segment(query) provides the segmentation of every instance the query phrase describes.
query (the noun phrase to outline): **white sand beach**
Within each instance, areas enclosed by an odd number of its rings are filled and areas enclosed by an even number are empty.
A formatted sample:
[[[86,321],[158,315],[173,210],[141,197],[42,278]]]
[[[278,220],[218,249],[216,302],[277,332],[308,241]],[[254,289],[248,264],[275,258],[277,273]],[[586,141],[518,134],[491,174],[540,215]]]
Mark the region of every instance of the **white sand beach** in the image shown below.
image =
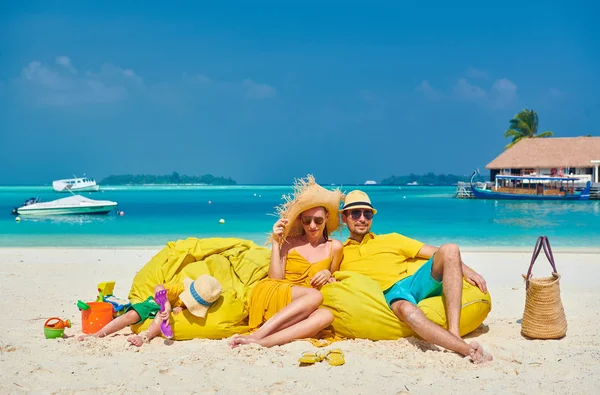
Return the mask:
[[[521,274],[526,272],[532,252],[468,251],[463,253],[463,260],[486,278],[493,300],[492,310],[485,322],[470,338],[476,339],[496,357],[493,362],[476,366],[466,358],[428,346],[413,338],[390,341],[346,340],[325,348],[339,347],[344,351],[347,364],[333,368],[324,362],[302,368],[296,362],[302,352],[314,349],[308,342],[300,341],[267,350],[253,345],[230,350],[226,340],[201,340],[168,342],[160,337],[141,348],[130,346],[126,340],[129,328],[112,337],[81,342],[75,340],[81,329],[81,317],[76,305],[77,300],[94,300],[98,282],[116,280],[115,296],[127,297],[133,276],[162,247],[118,249],[46,248],[0,249],[0,276],[2,282],[0,304],[0,393],[19,393],[210,393],[309,393],[382,394],[416,393],[581,394],[597,393],[600,383],[600,291],[597,278],[600,265],[600,250],[556,251],[555,255],[561,279],[562,296],[569,327],[565,339],[547,341],[527,340],[520,335],[520,319],[524,308],[525,290]],[[72,320],[74,326],[65,332],[68,337],[56,340],[43,338],[43,322],[53,316]],[[547,276],[551,267],[542,256],[536,264],[535,275]]]

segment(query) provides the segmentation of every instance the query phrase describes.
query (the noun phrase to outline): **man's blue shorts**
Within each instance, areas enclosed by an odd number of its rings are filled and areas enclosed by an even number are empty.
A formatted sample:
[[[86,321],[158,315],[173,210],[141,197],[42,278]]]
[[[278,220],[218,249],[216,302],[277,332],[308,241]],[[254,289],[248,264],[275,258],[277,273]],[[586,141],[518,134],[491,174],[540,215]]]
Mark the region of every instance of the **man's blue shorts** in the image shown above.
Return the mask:
[[[406,300],[416,305],[421,301],[426,298],[434,296],[438,296],[442,294],[442,283],[435,280],[431,275],[433,260],[433,255],[429,260],[412,275],[399,281],[391,287],[384,291],[384,296],[390,308],[393,302],[400,300]]]

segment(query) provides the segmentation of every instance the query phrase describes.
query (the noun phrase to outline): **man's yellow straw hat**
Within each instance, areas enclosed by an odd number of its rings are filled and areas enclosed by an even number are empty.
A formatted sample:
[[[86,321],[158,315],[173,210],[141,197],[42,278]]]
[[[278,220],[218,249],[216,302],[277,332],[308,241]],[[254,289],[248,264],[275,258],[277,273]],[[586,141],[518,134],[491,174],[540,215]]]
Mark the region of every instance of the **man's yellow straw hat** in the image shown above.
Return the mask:
[[[344,201],[344,205],[340,212],[347,210],[358,209],[371,209],[374,215],[378,212],[372,205],[369,196],[365,192],[358,190],[353,190],[347,194]]]

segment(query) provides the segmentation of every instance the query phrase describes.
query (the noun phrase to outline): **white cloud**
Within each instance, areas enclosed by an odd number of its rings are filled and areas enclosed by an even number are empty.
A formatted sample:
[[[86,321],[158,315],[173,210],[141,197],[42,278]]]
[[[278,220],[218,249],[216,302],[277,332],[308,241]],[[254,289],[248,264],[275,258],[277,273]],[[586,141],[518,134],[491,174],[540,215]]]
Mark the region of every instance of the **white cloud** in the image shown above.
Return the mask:
[[[72,64],[70,58],[66,56],[60,56],[56,58],[56,64],[64,67],[68,70],[73,74],[77,74],[77,71]]]
[[[109,63],[106,63],[102,65],[99,73],[95,76],[104,80],[110,80],[116,82],[132,82],[139,85],[143,85],[143,81],[142,77],[138,76],[133,70],[129,69],[124,69],[113,65]]]
[[[210,78],[205,75],[201,74],[193,75],[188,75],[187,73],[183,73],[183,77],[184,81],[197,84],[206,85],[210,84],[213,82]]]
[[[416,87],[416,91],[431,100],[439,100],[440,98],[449,97],[457,100],[476,103],[490,108],[497,109],[503,108],[514,103],[518,98],[517,92],[518,88],[515,83],[506,78],[497,79],[489,86],[486,81],[489,77],[486,71],[470,66],[466,69],[463,75],[458,78],[452,87],[451,92],[447,94],[440,90],[433,87],[428,80],[424,80]],[[473,80],[481,80],[477,82],[473,82]]]
[[[246,97],[250,99],[265,99],[274,97],[278,94],[276,88],[270,85],[262,83],[258,83],[251,79],[245,79],[241,82],[221,81],[214,80],[203,74],[191,75],[184,73],[183,76],[183,81],[197,86],[211,86],[221,91],[228,92],[235,95],[239,95],[240,91]]]
[[[22,70],[22,77],[27,80],[36,83],[40,84],[50,89],[58,89],[62,88],[67,81],[61,81],[61,80],[57,72],[53,71],[48,68],[44,66],[38,61],[33,61]]]
[[[254,99],[265,99],[275,97],[277,92],[275,88],[267,84],[257,83],[250,79],[245,79],[242,84],[246,90],[246,97]]]
[[[182,103],[185,87],[180,84],[158,83],[150,85],[146,84],[143,78],[130,68],[123,68],[106,62],[97,70],[77,70],[68,56],[57,56],[53,64],[48,65],[38,61],[32,61],[22,69],[20,77],[14,81],[14,85],[21,97],[26,101],[35,105],[54,106],[74,106],[86,103],[107,103],[125,100],[133,94],[142,94],[145,99],[163,103],[164,101]],[[251,79],[247,79],[231,82],[214,80],[203,74],[189,75],[183,73],[183,82],[190,86],[204,86],[224,92],[229,95],[258,100],[272,98],[277,95],[277,89],[271,85],[257,82]],[[166,94],[167,97],[158,98],[154,96]]]
[[[497,108],[502,108],[511,103],[516,99],[517,95],[517,86],[512,82],[506,78],[501,78],[503,79],[496,80],[492,86],[490,91],[489,98],[491,106]]]
[[[453,89],[455,94],[459,99],[464,100],[479,100],[487,98],[487,93],[485,90],[478,86],[470,84],[465,78],[459,78]]]
[[[430,83],[426,80],[424,80],[414,89],[418,92],[422,93],[424,97],[428,99],[433,101],[437,101],[441,99],[442,95],[442,93],[436,89],[432,87]]]
[[[472,79],[486,79],[488,78],[488,74],[486,71],[480,70],[471,66],[469,66],[465,72],[465,76]]]
[[[140,76],[136,75],[136,74],[133,70],[129,69],[124,69],[126,70],[122,70],[122,74],[126,77],[131,79],[136,82],[140,84],[143,84],[143,80]]]
[[[496,80],[488,90],[476,85],[470,83],[464,78],[459,78],[453,88],[455,97],[460,100],[477,102],[496,109],[503,108],[516,100],[517,96],[517,85],[506,78]]]
[[[31,62],[21,71],[21,78],[16,82],[25,99],[39,105],[56,106],[72,106],[85,103],[108,103],[123,100],[128,97],[128,88],[132,83],[139,85],[143,83],[141,77],[137,76],[133,70],[120,68],[107,63],[103,65],[99,73],[88,71],[80,76],[68,57],[62,56],[56,58],[57,67],[47,66],[38,61]]]

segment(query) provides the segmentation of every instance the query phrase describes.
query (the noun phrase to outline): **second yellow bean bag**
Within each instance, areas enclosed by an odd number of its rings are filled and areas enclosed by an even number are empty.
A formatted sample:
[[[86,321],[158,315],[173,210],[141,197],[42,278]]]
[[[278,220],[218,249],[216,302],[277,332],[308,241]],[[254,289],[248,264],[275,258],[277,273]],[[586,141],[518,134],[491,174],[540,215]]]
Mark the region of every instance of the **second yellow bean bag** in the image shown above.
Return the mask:
[[[324,299],[322,306],[332,311],[334,315],[333,328],[336,334],[348,338],[358,338],[376,340],[392,340],[415,335],[411,328],[400,321],[387,305],[379,284],[375,281],[363,275],[353,272],[337,272],[333,275],[339,281],[326,285],[321,289]],[[465,335],[473,331],[484,321],[491,309],[491,294],[484,294],[476,287],[472,286],[465,281],[463,287],[462,306],[460,328],[461,335]],[[446,315],[442,295],[422,300],[418,306],[433,323],[446,327]]]

